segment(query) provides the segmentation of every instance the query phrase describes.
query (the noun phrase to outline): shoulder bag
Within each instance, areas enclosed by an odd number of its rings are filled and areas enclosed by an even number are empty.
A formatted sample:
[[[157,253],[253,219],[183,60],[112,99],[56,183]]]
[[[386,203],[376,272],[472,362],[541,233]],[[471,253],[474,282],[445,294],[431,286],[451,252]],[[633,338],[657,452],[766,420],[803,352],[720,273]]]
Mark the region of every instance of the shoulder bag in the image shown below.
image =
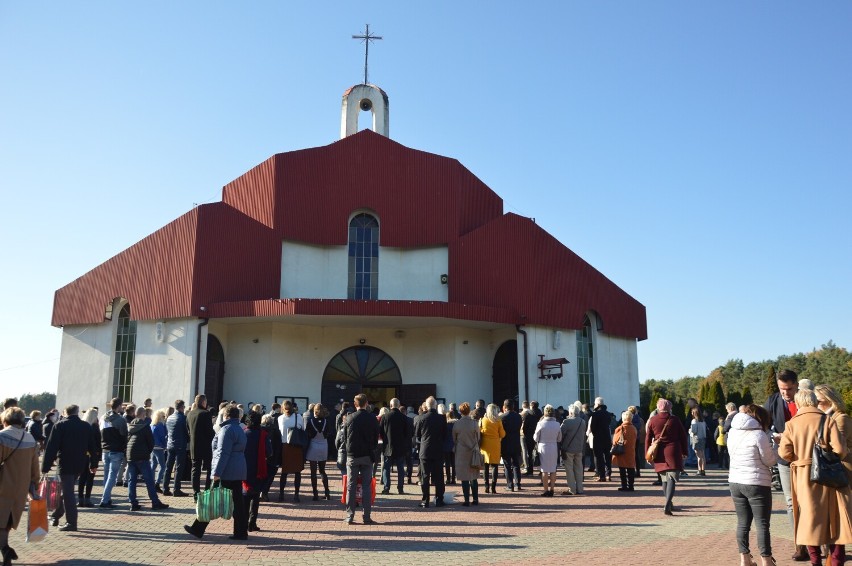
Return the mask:
[[[812,452],[812,458],[810,478],[811,482],[837,489],[841,489],[848,486],[848,479],[841,460],[832,450],[830,446],[823,448],[823,431],[828,415],[823,414],[821,418],[819,428]]]
[[[653,463],[655,459],[659,444],[662,438],[669,423],[673,417],[670,415],[663,428],[660,433],[660,436],[656,438],[651,442],[645,455],[646,459],[649,463]]]
[[[621,436],[618,442],[613,445],[611,451],[611,455],[621,455],[625,454],[624,428],[623,424],[621,427]]]
[[[286,442],[288,445],[297,446],[304,449],[308,446],[309,442],[307,434],[303,428],[299,428],[298,425],[299,416],[295,414],[294,422],[294,426],[288,429]]]

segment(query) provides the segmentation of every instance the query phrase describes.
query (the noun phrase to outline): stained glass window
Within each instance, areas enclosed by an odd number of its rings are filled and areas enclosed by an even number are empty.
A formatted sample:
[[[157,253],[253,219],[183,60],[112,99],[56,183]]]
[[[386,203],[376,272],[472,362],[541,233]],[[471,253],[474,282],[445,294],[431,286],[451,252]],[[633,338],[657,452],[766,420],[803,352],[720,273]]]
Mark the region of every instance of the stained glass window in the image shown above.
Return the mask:
[[[371,215],[362,213],[354,216],[349,224],[348,253],[348,291],[347,295],[349,299],[374,300],[378,298],[379,229],[378,219]]]

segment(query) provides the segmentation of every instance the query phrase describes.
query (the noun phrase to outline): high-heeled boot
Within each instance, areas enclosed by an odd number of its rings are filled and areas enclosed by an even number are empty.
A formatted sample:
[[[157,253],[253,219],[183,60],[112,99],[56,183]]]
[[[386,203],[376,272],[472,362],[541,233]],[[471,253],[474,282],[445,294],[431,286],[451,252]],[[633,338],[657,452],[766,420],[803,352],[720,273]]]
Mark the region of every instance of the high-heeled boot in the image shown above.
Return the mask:
[[[283,503],[284,499],[284,491],[286,487],[286,475],[282,474],[280,481],[279,488],[279,492],[278,501]]]
[[[328,482],[328,477],[324,472],[322,475],[322,481],[324,489],[325,500],[331,500]]]
[[[294,491],[295,489],[294,498],[294,502],[300,502],[299,493],[300,489],[301,479],[300,475],[296,475],[294,481]]]
[[[478,505],[479,502],[478,497],[478,480],[475,479],[470,482],[470,484],[472,495],[472,505]]]
[[[471,487],[469,481],[461,481],[462,488],[464,501],[462,504],[463,506],[468,507],[470,504],[470,491]]]
[[[313,501],[317,501],[319,499],[318,492],[318,485],[317,478],[315,474],[311,474],[311,483],[313,494]]]

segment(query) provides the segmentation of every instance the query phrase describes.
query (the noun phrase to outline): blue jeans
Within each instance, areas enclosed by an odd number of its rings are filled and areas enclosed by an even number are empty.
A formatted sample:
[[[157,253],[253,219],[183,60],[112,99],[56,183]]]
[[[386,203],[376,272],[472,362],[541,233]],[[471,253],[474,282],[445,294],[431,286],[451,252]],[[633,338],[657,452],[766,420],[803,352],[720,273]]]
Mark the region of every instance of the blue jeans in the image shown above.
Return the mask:
[[[101,503],[111,503],[111,494],[112,490],[115,485],[124,456],[124,452],[110,451],[103,451],[104,475],[104,488]]]
[[[150,462],[152,473],[158,471],[156,478],[156,484],[162,484],[165,472],[166,455],[165,450],[161,450],[153,449]]]
[[[136,491],[137,477],[141,474],[146,486],[149,498],[152,504],[157,504],[159,501],[155,488],[153,474],[149,460],[128,461],[128,470],[129,476],[128,491],[129,499],[132,505],[137,505]]]
[[[382,471],[381,481],[384,488],[389,490],[391,483],[391,467],[395,466],[397,471],[398,486],[399,490],[403,488],[405,475],[405,460],[404,456],[390,457],[383,454]]]

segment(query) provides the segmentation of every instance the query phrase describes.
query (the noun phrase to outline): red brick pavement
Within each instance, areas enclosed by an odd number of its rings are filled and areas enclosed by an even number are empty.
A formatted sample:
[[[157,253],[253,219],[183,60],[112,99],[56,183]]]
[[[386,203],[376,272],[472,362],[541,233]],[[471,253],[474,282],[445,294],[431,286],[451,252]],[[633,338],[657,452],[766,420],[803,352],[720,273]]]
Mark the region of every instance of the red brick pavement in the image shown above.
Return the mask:
[[[50,565],[171,564],[348,564],[365,560],[399,563],[407,561],[434,564],[517,564],[528,560],[540,564],[623,564],[648,565],[696,562],[705,565],[734,565],[739,563],[735,537],[736,519],[727,489],[726,474],[712,469],[705,478],[691,475],[677,486],[675,517],[663,515],[661,489],[650,485],[655,476],[648,474],[637,480],[637,491],[630,493],[617,492],[618,483],[587,483],[585,496],[539,497],[540,487],[527,480],[523,492],[508,492],[500,486],[497,494],[480,494],[480,506],[465,508],[458,505],[423,510],[418,507],[420,486],[406,485],[407,495],[377,496],[373,517],[380,525],[344,525],[338,476],[332,472],[333,501],[311,501],[310,491],[303,491],[301,504],[293,504],[290,486],[284,503],[262,503],[259,525],[264,531],[251,534],[248,542],[229,541],[231,522],[214,521],[201,542],[184,533],[182,526],[193,521],[192,498],[165,498],[172,510],[129,512],[125,488],[116,488],[113,495],[116,510],[81,509],[78,533],[51,532],[44,543],[25,544],[23,530],[12,533],[10,542],[22,559],[14,564]],[[772,526],[773,543],[778,564],[789,563],[792,545],[782,497],[776,493]],[[446,488],[461,494],[459,485]],[[758,554],[752,531],[753,553]],[[309,484],[307,470],[302,484]]]

